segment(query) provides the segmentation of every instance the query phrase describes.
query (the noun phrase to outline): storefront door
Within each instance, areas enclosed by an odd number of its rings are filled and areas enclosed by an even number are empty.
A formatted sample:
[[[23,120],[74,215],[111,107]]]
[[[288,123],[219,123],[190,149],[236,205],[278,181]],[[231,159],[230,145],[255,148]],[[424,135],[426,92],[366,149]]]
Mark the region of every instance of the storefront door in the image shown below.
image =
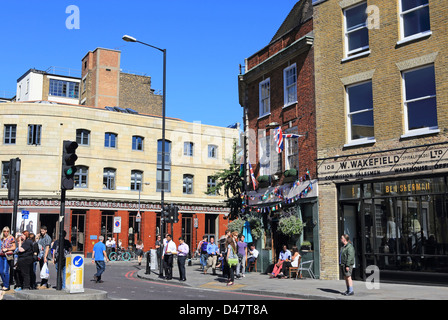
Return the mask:
[[[364,270],[362,259],[362,247],[361,220],[359,217],[359,202],[350,203],[346,203],[342,202],[341,206],[340,223],[341,221],[340,228],[341,232],[338,238],[343,234],[349,235],[351,241],[354,247],[355,251],[355,262],[353,274],[353,280],[359,280],[364,279],[365,274],[361,271]]]

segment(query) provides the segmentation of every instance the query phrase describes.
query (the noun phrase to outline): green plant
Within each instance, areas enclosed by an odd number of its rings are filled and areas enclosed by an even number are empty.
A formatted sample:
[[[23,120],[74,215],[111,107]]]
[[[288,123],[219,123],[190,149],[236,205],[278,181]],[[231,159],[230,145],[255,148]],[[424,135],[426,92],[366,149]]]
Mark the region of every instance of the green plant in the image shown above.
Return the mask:
[[[306,241],[302,241],[301,246],[301,248],[304,248],[311,249],[311,242],[309,241],[304,240]]]
[[[284,172],[284,176],[287,177],[288,177],[292,176],[297,177],[298,173],[296,169],[290,169],[288,170],[287,170]]]
[[[263,229],[262,224],[260,219],[253,217],[252,217],[248,219],[248,221],[250,226],[251,232],[252,237],[255,239],[259,239],[262,237],[263,233]]]
[[[236,231],[240,234],[241,233],[242,233],[245,221],[242,219],[235,219],[228,223],[228,228],[231,232]]]
[[[267,175],[262,175],[258,177],[257,176],[257,181],[261,183],[262,182],[269,182],[269,176]]]
[[[284,217],[279,220],[279,226],[278,224],[279,231],[285,235],[290,236],[298,236],[302,233],[303,229],[303,224],[301,220],[297,217],[293,215],[292,215],[288,217]]]

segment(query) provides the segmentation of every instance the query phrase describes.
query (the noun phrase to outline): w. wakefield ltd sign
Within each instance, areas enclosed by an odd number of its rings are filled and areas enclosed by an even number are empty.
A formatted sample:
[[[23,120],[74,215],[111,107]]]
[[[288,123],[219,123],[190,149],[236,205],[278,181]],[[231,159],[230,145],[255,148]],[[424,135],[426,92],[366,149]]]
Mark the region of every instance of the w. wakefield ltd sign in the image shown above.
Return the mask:
[[[335,157],[318,160],[318,179],[334,181],[341,180],[357,180],[365,178],[386,176],[407,174],[428,173],[434,173],[448,171],[448,146],[438,146],[430,146],[372,153],[360,156],[354,155]]]

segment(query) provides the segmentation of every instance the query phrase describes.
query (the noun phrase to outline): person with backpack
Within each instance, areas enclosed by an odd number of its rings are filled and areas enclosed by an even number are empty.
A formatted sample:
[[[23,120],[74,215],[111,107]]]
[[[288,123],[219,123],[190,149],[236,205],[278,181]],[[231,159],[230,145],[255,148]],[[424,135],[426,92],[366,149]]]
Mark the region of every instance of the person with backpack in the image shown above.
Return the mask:
[[[62,260],[62,289],[65,289],[65,280],[66,262],[66,258],[70,253],[71,255],[72,247],[71,243],[69,240],[65,239],[67,233],[63,229],[62,234],[64,239],[63,246],[63,252],[64,254]],[[53,253],[53,259],[56,269],[56,271],[58,271],[59,265],[59,239],[54,241],[52,249]]]
[[[208,257],[207,248],[208,244],[207,239],[208,241],[208,238],[205,234],[203,237],[203,240],[201,240],[198,246],[198,250],[200,255],[200,261],[202,268],[201,272],[202,271],[206,270],[206,265]]]

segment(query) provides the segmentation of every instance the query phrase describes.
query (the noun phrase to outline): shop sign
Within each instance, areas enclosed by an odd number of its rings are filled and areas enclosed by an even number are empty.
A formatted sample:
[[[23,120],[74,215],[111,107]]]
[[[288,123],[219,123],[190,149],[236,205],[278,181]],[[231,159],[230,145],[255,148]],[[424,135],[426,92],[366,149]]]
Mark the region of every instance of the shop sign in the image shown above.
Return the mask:
[[[435,173],[448,171],[448,147],[431,146],[433,147],[425,147],[404,149],[391,152],[375,153],[368,155],[359,156],[353,155],[330,159],[322,160],[318,163],[318,176],[319,180],[327,180],[331,181],[344,180],[360,180],[366,178],[378,177],[395,175],[423,173]]]
[[[117,210],[139,210],[139,203],[117,202],[89,201],[75,200],[77,201],[66,201],[64,207],[74,209],[81,209],[83,208],[88,209]],[[212,206],[179,205],[179,212],[208,213],[228,213],[230,209],[226,207]],[[18,201],[18,207],[51,207],[60,208],[60,200],[29,200],[23,199]],[[144,211],[160,211],[161,207],[159,204],[146,203],[148,204],[141,204],[140,209]],[[12,207],[15,202],[11,200],[0,200],[0,207]]]

